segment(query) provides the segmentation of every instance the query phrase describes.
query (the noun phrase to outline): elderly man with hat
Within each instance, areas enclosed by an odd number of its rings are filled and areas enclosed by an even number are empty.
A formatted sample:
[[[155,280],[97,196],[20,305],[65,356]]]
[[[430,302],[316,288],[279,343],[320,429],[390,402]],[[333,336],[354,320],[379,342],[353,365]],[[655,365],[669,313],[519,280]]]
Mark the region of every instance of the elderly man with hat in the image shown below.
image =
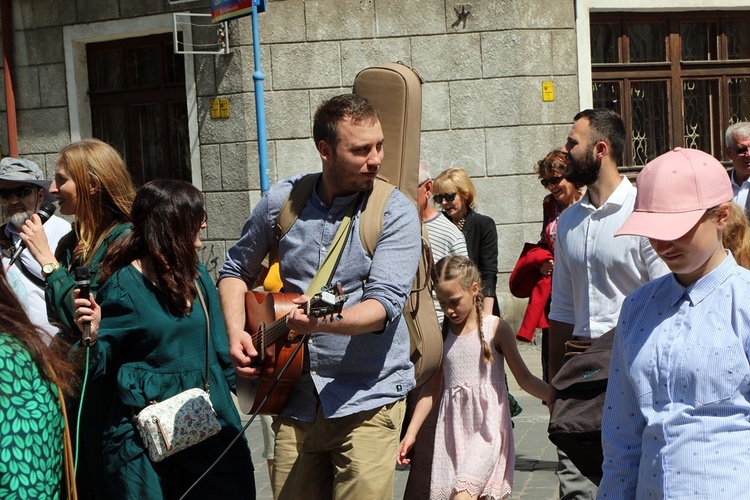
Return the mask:
[[[15,246],[19,241],[19,231],[29,217],[38,211],[43,201],[53,199],[48,193],[51,182],[43,179],[43,175],[38,165],[30,160],[7,157],[0,161],[0,208],[4,223],[0,228],[0,248],[2,252],[2,265],[6,272],[7,280],[18,296],[32,322],[48,334],[44,341],[48,343],[59,330],[48,321],[44,289],[45,285],[40,266],[28,251],[24,250],[9,268],[10,258]],[[53,215],[43,226],[51,249],[55,249],[60,239],[71,230],[70,223]]]

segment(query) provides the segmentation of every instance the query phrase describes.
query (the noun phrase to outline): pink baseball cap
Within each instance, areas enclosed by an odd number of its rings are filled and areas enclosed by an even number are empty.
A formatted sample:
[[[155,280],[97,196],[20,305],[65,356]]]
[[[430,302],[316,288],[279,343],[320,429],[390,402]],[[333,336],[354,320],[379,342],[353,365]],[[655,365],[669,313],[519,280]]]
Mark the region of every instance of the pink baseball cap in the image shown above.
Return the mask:
[[[615,235],[636,235],[664,241],[672,241],[681,237],[697,224],[707,209],[712,208],[732,199],[733,192],[727,171],[722,164],[709,154],[695,149],[676,148],[650,161],[637,177],[637,194],[634,210]]]

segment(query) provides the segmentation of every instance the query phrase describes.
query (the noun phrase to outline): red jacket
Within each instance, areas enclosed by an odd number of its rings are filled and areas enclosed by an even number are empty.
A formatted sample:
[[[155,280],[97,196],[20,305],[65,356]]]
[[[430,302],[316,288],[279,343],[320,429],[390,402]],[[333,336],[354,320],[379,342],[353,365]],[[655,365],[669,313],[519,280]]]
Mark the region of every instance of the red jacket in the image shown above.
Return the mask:
[[[520,298],[529,298],[529,302],[520,328],[517,334],[517,339],[528,342],[532,340],[536,328],[547,328],[549,325],[546,311],[551,293],[551,276],[542,276],[539,271],[539,266],[545,262],[553,259],[553,254],[543,245],[526,243],[525,247],[520,256],[509,279],[509,288],[513,295]]]

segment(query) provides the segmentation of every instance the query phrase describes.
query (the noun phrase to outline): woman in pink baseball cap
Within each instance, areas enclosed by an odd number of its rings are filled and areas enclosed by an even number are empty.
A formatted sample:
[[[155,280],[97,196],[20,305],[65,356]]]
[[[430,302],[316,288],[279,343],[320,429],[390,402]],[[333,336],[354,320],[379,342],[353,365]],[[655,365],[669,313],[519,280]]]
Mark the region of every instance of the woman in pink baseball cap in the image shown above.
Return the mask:
[[[678,148],[653,159],[638,176],[635,209],[616,235],[646,236],[672,273],[640,287],[623,302],[615,338],[603,420],[602,439],[604,452],[603,475],[597,498],[745,498],[750,488],[750,372],[750,271],[738,266],[731,254],[722,245],[722,233],[728,222],[732,189],[726,170],[717,160],[702,151]]]

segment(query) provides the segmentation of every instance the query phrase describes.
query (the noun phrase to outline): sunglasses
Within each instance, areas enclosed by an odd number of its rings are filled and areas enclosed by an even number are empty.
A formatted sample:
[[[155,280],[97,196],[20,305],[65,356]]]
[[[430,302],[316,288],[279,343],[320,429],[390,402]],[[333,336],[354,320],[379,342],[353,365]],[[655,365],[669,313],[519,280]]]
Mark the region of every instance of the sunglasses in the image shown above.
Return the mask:
[[[560,183],[564,178],[565,177],[550,177],[552,178],[542,179],[541,178],[540,182],[543,187],[547,187],[551,185],[556,185]]]
[[[22,199],[36,193],[36,188],[29,186],[20,186],[20,187],[5,189],[0,189],[0,200],[8,201],[13,195],[18,199]]]
[[[748,153],[748,147],[746,146],[742,147],[736,148],[732,148],[734,152],[738,155],[744,155]]]
[[[434,194],[433,199],[436,204],[442,204],[444,200],[448,202],[453,202],[458,192],[454,192],[452,193],[441,194],[435,195]]]

